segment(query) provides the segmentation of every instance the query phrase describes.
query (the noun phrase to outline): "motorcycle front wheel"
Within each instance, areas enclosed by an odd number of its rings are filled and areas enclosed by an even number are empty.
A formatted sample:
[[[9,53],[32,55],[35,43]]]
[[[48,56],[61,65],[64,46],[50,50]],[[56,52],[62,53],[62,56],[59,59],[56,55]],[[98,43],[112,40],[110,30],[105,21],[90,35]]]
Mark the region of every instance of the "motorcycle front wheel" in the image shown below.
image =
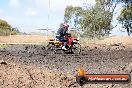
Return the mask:
[[[81,50],[81,45],[78,43],[74,44],[73,44],[72,48],[71,48],[73,53],[76,54],[80,54]]]

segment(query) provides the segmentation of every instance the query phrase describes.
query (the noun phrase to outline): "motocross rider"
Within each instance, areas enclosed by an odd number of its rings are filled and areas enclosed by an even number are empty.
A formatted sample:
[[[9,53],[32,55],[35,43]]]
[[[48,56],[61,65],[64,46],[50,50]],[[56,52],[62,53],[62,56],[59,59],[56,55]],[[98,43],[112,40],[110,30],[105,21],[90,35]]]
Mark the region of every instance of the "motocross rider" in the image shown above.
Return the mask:
[[[63,50],[67,50],[66,47],[68,40],[69,39],[65,38],[65,35],[69,34],[68,33],[68,29],[69,25],[66,23],[62,24],[60,24],[60,27],[57,32],[56,38],[60,40],[59,41],[64,43],[64,45],[62,47]]]

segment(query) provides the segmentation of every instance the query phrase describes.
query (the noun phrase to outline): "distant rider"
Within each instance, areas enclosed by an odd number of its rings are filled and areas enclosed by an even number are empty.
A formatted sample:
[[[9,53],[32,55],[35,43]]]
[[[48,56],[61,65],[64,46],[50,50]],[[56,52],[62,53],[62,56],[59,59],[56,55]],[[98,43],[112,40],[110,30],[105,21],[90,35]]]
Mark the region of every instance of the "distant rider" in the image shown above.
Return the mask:
[[[66,23],[62,24],[61,23],[60,27],[57,32],[56,38],[60,40],[59,41],[64,43],[64,44],[62,48],[63,50],[67,50],[66,47],[68,40],[69,39],[65,38],[65,35],[69,34],[68,33],[68,29],[69,25]]]

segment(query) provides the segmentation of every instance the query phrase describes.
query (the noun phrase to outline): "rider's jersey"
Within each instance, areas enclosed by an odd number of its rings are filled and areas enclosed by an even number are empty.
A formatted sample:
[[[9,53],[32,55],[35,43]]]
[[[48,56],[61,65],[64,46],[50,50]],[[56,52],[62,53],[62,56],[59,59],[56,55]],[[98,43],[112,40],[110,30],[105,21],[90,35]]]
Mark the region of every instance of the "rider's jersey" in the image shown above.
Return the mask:
[[[68,30],[63,28],[59,28],[57,32],[57,36],[65,36],[68,32]]]

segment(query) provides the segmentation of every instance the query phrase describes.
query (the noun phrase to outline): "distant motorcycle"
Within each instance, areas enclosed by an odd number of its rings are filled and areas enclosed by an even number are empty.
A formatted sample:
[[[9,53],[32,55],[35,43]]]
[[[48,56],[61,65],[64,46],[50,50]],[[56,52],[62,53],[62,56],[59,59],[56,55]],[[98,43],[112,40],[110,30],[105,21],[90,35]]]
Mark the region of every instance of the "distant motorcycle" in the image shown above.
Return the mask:
[[[64,37],[68,39],[68,44],[67,42],[66,49],[68,50],[63,50],[62,47],[63,46],[63,42],[59,42],[59,40],[53,39],[49,39],[48,41],[48,45],[46,47],[47,53],[52,54],[59,52],[57,51],[62,51],[62,53],[66,53],[79,54],[81,51],[81,45],[79,44],[79,40],[76,38],[74,38],[70,35],[72,34],[68,34],[65,36]]]

